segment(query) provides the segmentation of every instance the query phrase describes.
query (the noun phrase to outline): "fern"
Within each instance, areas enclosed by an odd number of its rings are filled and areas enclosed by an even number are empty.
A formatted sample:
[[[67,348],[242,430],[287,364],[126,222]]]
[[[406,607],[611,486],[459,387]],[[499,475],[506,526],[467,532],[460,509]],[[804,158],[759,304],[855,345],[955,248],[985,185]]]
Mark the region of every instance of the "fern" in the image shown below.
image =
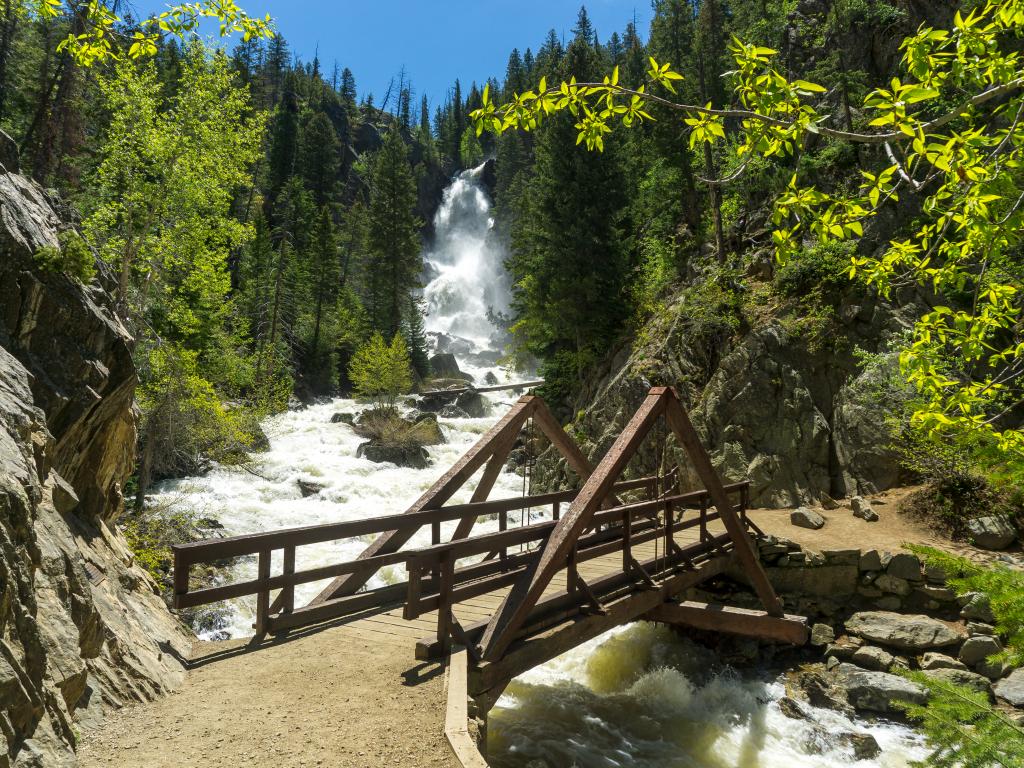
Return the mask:
[[[908,672],[905,676],[928,690],[929,697],[927,705],[901,704],[910,718],[919,721],[932,749],[926,762],[914,764],[934,768],[1021,768],[1024,764],[1024,730],[989,703],[987,694],[979,692],[916,672]]]
[[[926,689],[929,695],[926,705],[906,703],[899,704],[911,719],[918,721],[932,749],[927,760],[916,765],[934,768],[1021,768],[1024,764],[1024,729],[991,704],[986,694],[917,672],[905,672],[904,676]],[[1001,566],[991,568],[927,547],[908,545],[929,566],[941,569],[946,576],[947,584],[959,595],[979,591],[987,596],[996,622],[996,631],[1006,640],[1006,650],[994,658],[1019,666],[1024,660],[1024,573]]]
[[[982,592],[988,597],[991,609],[996,620],[996,631],[1004,640],[1007,649],[997,658],[1016,667],[1024,666],[1024,571],[1013,570],[1003,565],[993,567],[983,566],[972,561],[927,547],[908,545],[909,549],[922,558],[927,565],[939,568],[946,574],[948,586],[960,595],[972,592]]]

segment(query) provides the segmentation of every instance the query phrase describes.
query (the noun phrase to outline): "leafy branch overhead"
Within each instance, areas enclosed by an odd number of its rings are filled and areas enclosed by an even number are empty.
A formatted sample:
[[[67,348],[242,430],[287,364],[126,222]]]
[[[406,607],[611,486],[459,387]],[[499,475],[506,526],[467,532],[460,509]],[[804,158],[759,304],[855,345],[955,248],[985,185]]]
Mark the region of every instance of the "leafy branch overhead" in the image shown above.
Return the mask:
[[[910,287],[939,298],[917,321],[912,343],[901,355],[902,371],[921,396],[912,422],[932,435],[958,434],[993,442],[1003,451],[1024,452],[1024,431],[1006,426],[1005,418],[1024,402],[1024,323],[1022,319],[1022,277],[1014,259],[1024,230],[1024,181],[1019,173],[1024,156],[1024,70],[1018,44],[1024,25],[1024,2],[1004,0],[956,13],[951,30],[922,27],[901,43],[903,75],[870,93],[863,102],[863,130],[843,130],[817,105],[825,103],[828,89],[816,83],[786,77],[774,64],[776,51],[733,39],[732,107],[720,109],[677,101],[675,83],[683,77],[669,65],[651,58],[644,83],[623,85],[617,68],[601,82],[577,82],[574,78],[551,87],[542,78],[537,89],[516,94],[506,104],[496,105],[485,88],[482,106],[471,114],[478,132],[534,131],[556,112],[567,111],[576,118],[577,142],[599,152],[615,126],[631,127],[654,119],[648,110],[655,104],[682,115],[692,149],[721,145],[738,157],[740,166],[727,177],[703,179],[715,187],[741,177],[752,157],[770,158],[782,166],[801,153],[812,137],[875,147],[879,161],[854,189],[827,193],[797,171],[775,202],[772,221],[776,258],[783,263],[799,255],[810,240],[823,244],[859,239],[870,219],[888,206],[911,203],[920,213],[913,232],[870,254],[854,252],[848,268],[850,278],[864,281],[886,297]]]
[[[184,38],[197,33],[203,21],[210,20],[219,23],[218,32],[221,37],[240,33],[244,41],[271,36],[273,29],[270,15],[260,18],[250,16],[232,0],[204,0],[170,6],[167,10],[135,24],[129,32],[122,29],[124,20],[106,3],[96,0],[77,2],[73,0],[21,0],[22,11],[30,16],[47,19],[69,16],[76,19],[77,25],[60,44],[57,50],[69,53],[79,65],[88,66],[100,61],[120,58],[122,49],[126,49],[129,58],[138,58],[156,54],[160,40],[165,36]]]

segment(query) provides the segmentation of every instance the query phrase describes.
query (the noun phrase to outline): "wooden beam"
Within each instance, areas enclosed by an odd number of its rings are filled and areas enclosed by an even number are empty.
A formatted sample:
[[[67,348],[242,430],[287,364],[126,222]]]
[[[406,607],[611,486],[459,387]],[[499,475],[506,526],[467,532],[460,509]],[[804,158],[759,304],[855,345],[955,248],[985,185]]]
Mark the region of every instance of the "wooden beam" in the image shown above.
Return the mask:
[[[656,589],[631,592],[604,604],[605,614],[577,615],[568,618],[541,632],[533,633],[512,643],[498,661],[484,661],[469,671],[469,694],[474,697],[503,684],[533,667],[542,664],[615,627],[639,619],[667,600],[670,596],[722,573],[730,558],[713,559],[696,571],[689,571],[673,576]]]
[[[769,615],[779,617],[783,616],[783,608],[761,564],[743,524],[737,515],[719,476],[711,461],[675,391],[670,388],[660,388],[666,403],[665,414],[671,428],[687,452],[697,474],[711,498],[728,533],[734,544],[738,562],[749,577],[754,588]]]
[[[533,565],[527,569],[510,591],[493,617],[481,641],[485,658],[492,661],[500,657],[541,597],[554,575],[564,566],[569,551],[611,490],[615,481],[651,427],[664,410],[664,399],[661,394],[655,395],[652,391],[586,482],[567,512],[559,521]]]
[[[470,503],[477,503],[485,501],[488,497],[498,477],[502,471],[518,436],[520,432],[516,431],[510,433],[503,442],[496,448],[488,461],[481,478],[471,497]],[[475,525],[477,517],[470,517],[460,520],[452,537],[452,541],[468,537]],[[503,512],[499,514],[507,514]]]
[[[698,629],[739,635],[783,642],[799,646],[807,642],[809,634],[806,618],[794,615],[772,616],[763,611],[689,601],[679,603],[667,602],[657,607],[644,616],[648,620]]]
[[[429,489],[408,509],[407,513],[416,513],[428,508],[441,506],[491,457],[504,441],[508,434],[516,434],[536,407],[539,399],[528,395],[521,398],[505,416],[500,420]],[[352,595],[367,583],[374,571],[367,569],[336,579],[308,604],[314,606],[337,597]],[[412,537],[415,531],[395,531],[379,537],[360,554],[359,559],[397,551]]]

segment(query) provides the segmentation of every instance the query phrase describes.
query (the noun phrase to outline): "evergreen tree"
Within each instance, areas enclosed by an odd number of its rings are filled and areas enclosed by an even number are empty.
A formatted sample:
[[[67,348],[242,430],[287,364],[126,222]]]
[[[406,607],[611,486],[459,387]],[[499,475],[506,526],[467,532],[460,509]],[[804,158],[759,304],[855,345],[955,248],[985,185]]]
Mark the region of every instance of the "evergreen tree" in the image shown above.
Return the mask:
[[[417,195],[415,181],[408,160],[408,150],[398,127],[393,127],[386,135],[383,145],[373,159],[371,172],[368,238],[369,252],[367,261],[368,285],[367,305],[372,326],[389,337],[402,330],[403,318],[406,314],[412,292],[417,286],[422,267],[420,254],[419,223],[414,213]]]
[[[513,252],[508,262],[514,285],[514,330],[522,349],[540,358],[546,394],[554,402],[567,402],[578,388],[585,370],[600,356],[621,329],[630,309],[624,295],[630,268],[625,232],[626,180],[617,145],[607,142],[604,153],[594,154],[577,145],[576,120],[564,112],[550,119],[538,134],[533,178],[521,199],[526,206],[513,225]],[[579,37],[567,48],[563,69],[581,80],[597,77],[599,63],[591,45]],[[600,189],[599,197],[591,192]]]
[[[320,393],[328,392],[333,382],[334,368],[332,357],[334,322],[333,311],[337,302],[339,283],[339,265],[337,237],[330,207],[323,205],[313,229],[305,274],[310,296],[306,309],[311,315],[304,324],[308,337],[305,343],[304,370],[314,391]]]
[[[268,153],[267,210],[273,211],[277,197],[288,180],[295,173],[298,150],[299,120],[299,108],[296,91],[296,79],[290,71],[286,78],[285,92],[276,109],[270,129],[270,145]]]
[[[298,150],[298,169],[316,204],[321,207],[333,200],[340,165],[339,144],[334,125],[323,111],[316,111],[308,115],[303,126],[300,144]]]

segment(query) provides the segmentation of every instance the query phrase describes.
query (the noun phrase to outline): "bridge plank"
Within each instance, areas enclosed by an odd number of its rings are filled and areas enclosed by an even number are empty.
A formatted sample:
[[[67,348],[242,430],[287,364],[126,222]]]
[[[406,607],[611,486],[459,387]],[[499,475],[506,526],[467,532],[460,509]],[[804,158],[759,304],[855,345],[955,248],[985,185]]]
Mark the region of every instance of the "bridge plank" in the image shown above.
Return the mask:
[[[772,616],[763,611],[691,601],[677,603],[669,602],[657,607],[644,616],[652,621],[738,635],[778,641],[802,646],[808,641],[809,631],[806,618],[794,615]]]

